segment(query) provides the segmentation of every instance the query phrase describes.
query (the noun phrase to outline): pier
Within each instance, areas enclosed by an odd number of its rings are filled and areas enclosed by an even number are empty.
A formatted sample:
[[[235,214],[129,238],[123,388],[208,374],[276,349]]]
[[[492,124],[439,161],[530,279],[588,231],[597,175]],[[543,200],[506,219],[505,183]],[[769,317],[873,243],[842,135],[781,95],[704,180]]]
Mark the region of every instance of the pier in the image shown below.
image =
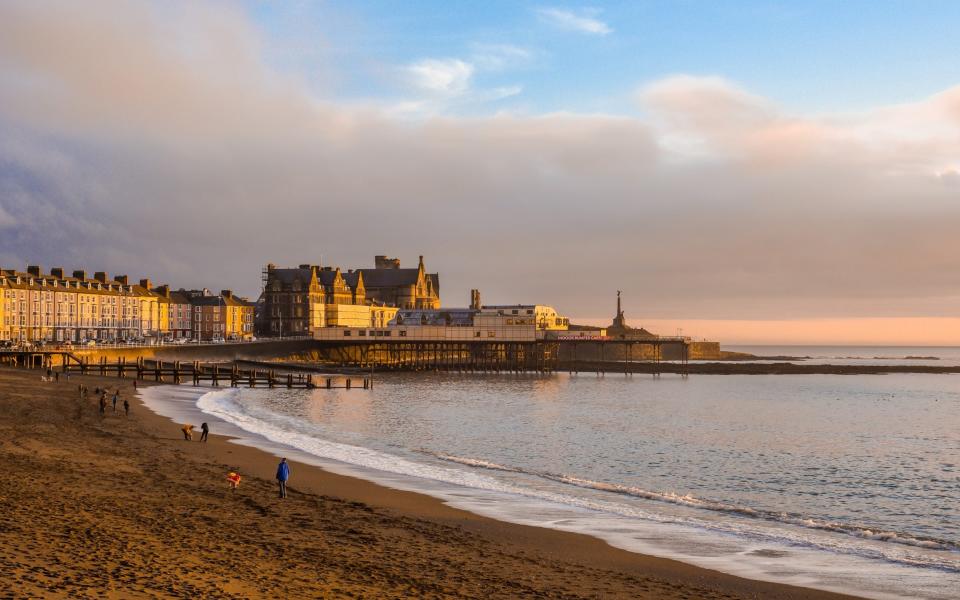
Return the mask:
[[[350,369],[364,373],[378,371],[440,371],[494,373],[552,373],[557,371],[611,373],[643,372],[658,375],[662,372],[688,373],[688,341],[684,338],[611,339],[607,338],[551,338],[516,340],[461,339],[445,340],[379,336],[343,336],[335,339],[291,340],[287,349],[284,342],[271,342],[269,356],[251,356],[254,345],[226,345],[209,349],[216,356],[196,356],[204,348],[166,347],[162,358],[118,354],[112,349],[99,353],[30,349],[0,350],[0,364],[32,368],[57,368],[62,372],[132,377],[163,382],[240,386],[295,387],[337,387],[313,373],[295,372],[315,368]],[[270,363],[277,359],[290,363],[274,367]],[[369,377],[362,385],[373,386]]]

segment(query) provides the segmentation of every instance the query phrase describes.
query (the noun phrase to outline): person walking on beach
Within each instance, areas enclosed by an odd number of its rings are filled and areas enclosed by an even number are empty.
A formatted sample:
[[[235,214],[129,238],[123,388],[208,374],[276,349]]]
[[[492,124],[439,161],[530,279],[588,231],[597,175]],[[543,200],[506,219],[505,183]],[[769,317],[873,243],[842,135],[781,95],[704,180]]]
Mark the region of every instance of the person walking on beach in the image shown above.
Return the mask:
[[[286,484],[290,474],[289,464],[286,462],[286,458],[282,458],[278,466],[276,476],[279,486],[279,498],[283,499],[286,498]]]
[[[194,426],[191,424],[185,424],[181,430],[183,433],[185,441],[192,441],[192,433]]]
[[[99,412],[101,417],[105,415],[106,403],[106,398],[105,394],[101,394],[99,401]]]
[[[117,410],[117,406],[119,390],[118,390],[116,391],[115,391],[112,397],[112,405],[113,413],[116,414]]]
[[[137,381],[135,378],[133,381],[133,387],[135,391],[139,388],[138,387]]]
[[[208,440],[209,428],[207,423],[203,422],[201,425],[201,433],[200,442],[207,442]]]
[[[125,414],[125,416],[129,417],[129,408],[130,406],[128,400],[125,398],[123,402],[123,406]]]

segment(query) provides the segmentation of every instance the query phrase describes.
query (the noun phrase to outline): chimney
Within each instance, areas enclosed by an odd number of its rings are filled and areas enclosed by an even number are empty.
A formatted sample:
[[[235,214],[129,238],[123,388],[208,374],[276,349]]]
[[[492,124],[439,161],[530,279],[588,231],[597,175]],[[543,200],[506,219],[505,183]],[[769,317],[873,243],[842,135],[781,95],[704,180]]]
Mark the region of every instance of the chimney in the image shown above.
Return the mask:
[[[155,291],[159,294],[167,298],[171,297],[170,296],[170,289],[169,285],[165,284],[158,287]]]
[[[418,267],[422,269],[424,267],[423,260],[423,255],[420,255],[419,258],[419,263]]]
[[[113,279],[123,285],[128,285],[128,279],[127,275],[118,275]]]
[[[376,255],[375,258],[375,269],[400,269],[400,263],[399,259],[394,258],[390,258],[385,255]]]
[[[51,275],[56,278],[61,279],[65,278],[64,277],[63,268],[61,267],[57,267],[55,268],[51,268]]]
[[[225,298],[229,299],[233,298],[233,292],[230,290],[221,290],[221,291],[220,295]]]
[[[38,265],[31,265],[27,267],[27,272],[31,275],[36,277],[40,277],[41,273],[41,267]]]
[[[140,286],[148,290],[152,289],[151,288],[151,280],[149,279],[141,279],[139,283]]]
[[[75,278],[81,280],[86,280],[86,272],[83,270],[74,270],[73,273],[73,278]]]
[[[95,272],[94,277],[94,279],[101,282],[102,283],[106,283],[108,278],[107,277],[107,273],[105,272]]]
[[[273,271],[276,267],[277,266],[273,263],[268,263],[267,266],[267,270],[269,271]]]
[[[481,306],[480,292],[476,289],[472,289],[471,291],[470,308],[473,310],[480,310]]]
[[[299,267],[299,269],[304,269],[304,270],[312,268],[311,267],[311,265],[307,264],[300,264]]]

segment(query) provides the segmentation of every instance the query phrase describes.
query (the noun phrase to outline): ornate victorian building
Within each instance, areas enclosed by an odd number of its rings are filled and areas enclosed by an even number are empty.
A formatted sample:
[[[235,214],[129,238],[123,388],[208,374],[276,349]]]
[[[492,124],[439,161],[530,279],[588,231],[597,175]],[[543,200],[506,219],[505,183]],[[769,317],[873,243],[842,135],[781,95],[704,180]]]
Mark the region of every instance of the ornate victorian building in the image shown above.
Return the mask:
[[[344,274],[340,268],[303,264],[295,268],[279,268],[270,263],[264,271],[264,287],[259,325],[261,336],[305,336],[317,328],[338,326],[369,327],[390,320],[397,309],[436,309],[440,307],[438,274],[425,273],[422,255],[417,268],[400,268],[399,259],[376,256],[374,269],[349,270]]]

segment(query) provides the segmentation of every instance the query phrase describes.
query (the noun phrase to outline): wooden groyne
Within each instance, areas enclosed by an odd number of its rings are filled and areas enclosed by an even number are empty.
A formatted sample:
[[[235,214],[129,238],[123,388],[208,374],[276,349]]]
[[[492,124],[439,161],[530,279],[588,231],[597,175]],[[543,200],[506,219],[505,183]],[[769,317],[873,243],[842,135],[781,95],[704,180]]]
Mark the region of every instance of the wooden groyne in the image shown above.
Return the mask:
[[[19,367],[55,370],[61,373],[106,376],[182,384],[240,387],[277,387],[311,389],[373,389],[373,377],[364,377],[357,381],[349,377],[322,376],[312,373],[284,373],[272,368],[243,368],[238,364],[205,364],[198,361],[167,361],[147,359],[140,357],[129,362],[124,356],[112,362],[102,355],[98,361],[78,357],[68,352],[58,352],[0,353],[0,362]]]

